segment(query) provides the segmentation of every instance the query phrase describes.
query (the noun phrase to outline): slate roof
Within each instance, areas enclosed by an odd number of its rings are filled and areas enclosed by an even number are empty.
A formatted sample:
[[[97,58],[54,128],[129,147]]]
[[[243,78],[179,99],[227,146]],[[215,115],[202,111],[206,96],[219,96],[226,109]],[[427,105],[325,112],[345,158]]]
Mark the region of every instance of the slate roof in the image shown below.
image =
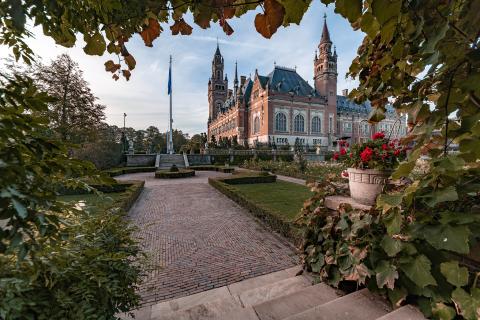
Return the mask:
[[[293,69],[277,66],[275,66],[274,70],[266,77],[268,80],[268,85],[270,90],[282,93],[287,93],[294,92],[296,96],[318,96],[318,93]]]
[[[372,109],[370,101],[366,101],[362,104],[358,104],[350,100],[346,97],[345,96],[337,95],[337,112],[342,113],[352,112],[364,114],[369,114]],[[390,105],[387,105],[386,109],[388,114],[394,114],[395,112],[394,108]]]

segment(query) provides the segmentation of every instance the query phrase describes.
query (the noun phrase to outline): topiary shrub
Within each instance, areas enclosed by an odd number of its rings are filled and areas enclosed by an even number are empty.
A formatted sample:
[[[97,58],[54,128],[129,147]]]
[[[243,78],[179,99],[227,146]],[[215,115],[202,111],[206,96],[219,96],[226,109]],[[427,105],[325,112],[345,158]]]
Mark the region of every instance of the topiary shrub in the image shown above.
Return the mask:
[[[179,168],[174,164],[170,167],[169,171],[172,172],[179,172]]]

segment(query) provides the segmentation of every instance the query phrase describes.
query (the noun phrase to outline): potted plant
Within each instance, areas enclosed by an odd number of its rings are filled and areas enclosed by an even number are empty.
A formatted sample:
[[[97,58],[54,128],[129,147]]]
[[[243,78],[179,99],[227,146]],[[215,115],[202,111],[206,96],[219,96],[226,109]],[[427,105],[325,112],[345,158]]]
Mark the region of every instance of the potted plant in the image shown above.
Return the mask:
[[[398,140],[391,140],[385,137],[384,132],[377,132],[372,136],[372,140],[361,144],[357,144],[350,147],[347,142],[343,140],[339,141],[340,151],[333,154],[333,160],[344,162],[348,167],[347,172],[342,174],[344,177],[348,177],[349,183],[350,194],[353,199],[361,204],[370,205],[375,204],[376,198],[381,192],[393,170],[397,166],[399,162],[405,158],[407,149],[399,144]]]

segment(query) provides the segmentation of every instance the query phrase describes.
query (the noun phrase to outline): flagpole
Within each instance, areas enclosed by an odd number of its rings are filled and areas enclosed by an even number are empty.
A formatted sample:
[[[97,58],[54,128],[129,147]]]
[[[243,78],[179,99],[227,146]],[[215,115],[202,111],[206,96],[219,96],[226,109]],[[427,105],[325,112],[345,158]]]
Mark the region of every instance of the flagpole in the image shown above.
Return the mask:
[[[173,121],[172,116],[172,81],[172,57],[170,54],[170,60],[169,79],[169,93],[170,97],[169,112],[169,139],[168,144],[169,148],[168,152],[169,154],[173,154],[174,153],[173,144],[173,138],[172,125]]]

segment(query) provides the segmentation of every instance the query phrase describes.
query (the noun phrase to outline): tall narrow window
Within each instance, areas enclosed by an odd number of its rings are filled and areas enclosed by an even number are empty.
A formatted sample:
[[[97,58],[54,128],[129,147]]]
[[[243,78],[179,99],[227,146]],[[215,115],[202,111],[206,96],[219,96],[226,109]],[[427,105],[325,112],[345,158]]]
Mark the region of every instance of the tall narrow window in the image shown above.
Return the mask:
[[[253,133],[256,134],[260,131],[260,120],[258,116],[254,118]]]
[[[304,117],[300,114],[299,114],[295,116],[294,121],[294,131],[297,132],[304,132],[305,125],[304,124]]]
[[[320,133],[321,131],[321,121],[319,117],[318,116],[314,116],[312,119],[312,124],[311,129],[313,133]]]
[[[275,127],[276,131],[285,132],[287,131],[287,118],[285,114],[283,113],[277,113],[275,117]]]

